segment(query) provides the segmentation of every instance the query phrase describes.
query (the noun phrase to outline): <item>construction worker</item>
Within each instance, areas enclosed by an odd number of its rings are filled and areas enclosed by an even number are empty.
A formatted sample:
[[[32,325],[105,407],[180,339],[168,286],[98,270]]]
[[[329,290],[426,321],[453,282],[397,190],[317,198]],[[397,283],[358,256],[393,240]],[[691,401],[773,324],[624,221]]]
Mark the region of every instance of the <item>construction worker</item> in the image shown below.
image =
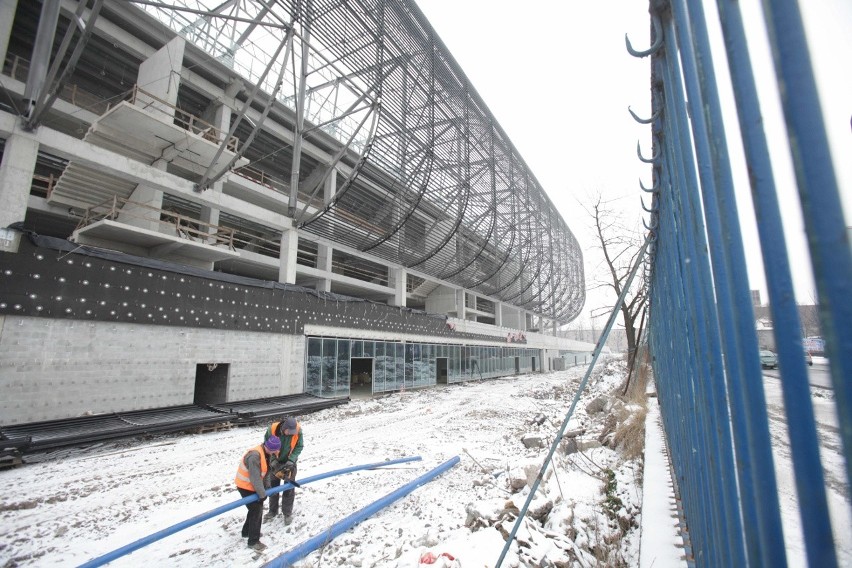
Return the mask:
[[[271,437],[262,444],[248,450],[240,460],[235,480],[239,492],[244,498],[253,494],[257,494],[258,500],[247,504],[248,512],[241,533],[243,538],[248,538],[248,547],[258,551],[264,550],[267,546],[260,541],[263,510],[263,501],[266,497],[267,477],[270,462],[278,457],[281,449],[280,439],[276,437]]]
[[[296,462],[303,448],[303,436],[300,424],[291,416],[282,421],[271,424],[266,431],[264,441],[274,438],[279,438],[282,450],[277,463],[274,467],[270,482],[270,487],[278,487],[282,481],[296,480],[297,468]],[[295,496],[295,489],[290,489],[282,493],[282,510],[285,525],[290,525],[292,521],[292,514]],[[269,510],[265,517],[267,521],[274,519],[278,512],[279,494],[270,495]]]

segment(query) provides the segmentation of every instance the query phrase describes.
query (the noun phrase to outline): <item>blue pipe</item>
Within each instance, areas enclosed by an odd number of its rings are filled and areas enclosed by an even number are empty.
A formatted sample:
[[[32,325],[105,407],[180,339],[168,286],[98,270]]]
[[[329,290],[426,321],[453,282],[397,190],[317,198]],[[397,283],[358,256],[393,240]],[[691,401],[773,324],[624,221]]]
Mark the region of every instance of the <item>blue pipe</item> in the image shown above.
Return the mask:
[[[172,534],[228,511],[258,500],[258,495],[254,494],[193,517],[143,538],[82,564],[79,568],[90,568],[104,565],[118,558]],[[399,459],[344,468],[308,477],[297,482],[300,486],[324,479],[348,473],[421,460],[421,456],[413,456]],[[279,486],[266,491],[267,495],[275,494],[294,488],[293,483],[287,482]]]
[[[262,568],[280,568],[287,567],[328,543],[335,538],[382,509],[408,494],[453,467],[460,461],[459,457],[455,456],[432,470],[365,507],[355,512],[331,526],[325,531],[301,543],[282,555],[265,564]]]

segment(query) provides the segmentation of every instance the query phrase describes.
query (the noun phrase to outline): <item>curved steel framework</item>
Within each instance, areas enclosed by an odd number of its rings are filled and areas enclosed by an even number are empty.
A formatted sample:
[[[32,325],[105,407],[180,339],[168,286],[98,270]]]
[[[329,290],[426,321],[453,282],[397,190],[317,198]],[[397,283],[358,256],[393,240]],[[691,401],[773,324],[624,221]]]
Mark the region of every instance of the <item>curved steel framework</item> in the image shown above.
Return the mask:
[[[568,322],[579,313],[585,298],[582,254],[577,241],[531,172],[415,3],[409,0],[231,0],[212,6],[202,1],[182,0],[170,5],[144,1],[136,2],[211,55],[257,85],[293,110],[294,143],[284,154],[292,161],[279,169],[289,171],[290,211],[296,227],[402,266],[543,315],[558,322]],[[302,142],[318,144],[327,139],[331,163],[315,163],[302,157]],[[335,190],[328,191],[326,179],[340,173]]]

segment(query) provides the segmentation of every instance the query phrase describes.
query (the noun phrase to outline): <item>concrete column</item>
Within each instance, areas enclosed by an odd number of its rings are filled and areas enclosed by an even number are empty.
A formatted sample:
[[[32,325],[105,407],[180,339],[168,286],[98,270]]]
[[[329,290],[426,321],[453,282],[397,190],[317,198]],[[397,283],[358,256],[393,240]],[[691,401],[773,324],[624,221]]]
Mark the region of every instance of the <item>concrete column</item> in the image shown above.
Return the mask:
[[[503,323],[502,310],[503,306],[503,302],[495,302],[495,325],[502,328]]]
[[[389,268],[390,284],[395,290],[394,296],[390,299],[389,304],[394,306],[405,307],[407,300],[407,271],[403,268]]]
[[[30,190],[39,147],[38,142],[32,138],[18,134],[13,134],[6,139],[2,159],[0,163],[0,230],[5,229],[10,224],[25,220]],[[20,233],[16,231],[4,232],[0,237],[0,250],[8,252],[17,252],[20,241]]]
[[[218,103],[212,111],[212,116],[208,117],[210,123],[221,132],[224,137],[230,129],[231,110],[226,104]],[[219,225],[220,209],[202,205],[200,215],[200,221],[213,225]],[[221,194],[223,186],[223,182],[219,181],[211,185],[209,189],[215,193]],[[212,227],[208,228],[211,233],[215,231]],[[210,239],[211,244],[215,243],[215,239]]]
[[[278,281],[283,283],[296,284],[296,273],[298,241],[298,230],[290,226],[290,228],[285,228],[282,234],[279,256],[280,264]]]
[[[6,58],[12,27],[18,3],[18,0],[4,0],[0,2],[0,65],[2,65]]]
[[[332,167],[332,169],[328,177],[325,182],[323,190],[323,197],[324,203],[328,204],[334,197],[336,193],[337,189],[337,170]]]
[[[200,221],[217,227],[219,223],[220,210],[203,204],[200,209]],[[213,184],[210,188],[211,191],[215,193],[221,194],[223,185],[223,182],[220,181]],[[213,234],[217,230],[213,227],[205,227],[208,233]],[[215,244],[215,238],[211,236],[207,243]]]
[[[322,291],[331,291],[331,282],[330,275],[332,271],[333,248],[331,246],[320,243],[318,243],[317,254],[317,269],[327,273],[329,276],[322,279],[317,282],[316,289]]]
[[[333,249],[331,246],[319,243],[318,245],[317,258],[317,269],[330,273],[332,272],[332,265]]]
[[[168,221],[160,223],[160,215],[163,205],[163,191],[141,184],[134,189],[129,198],[130,203],[124,205],[118,204],[121,210],[117,220],[123,223],[153,231],[177,236],[176,227],[171,227]],[[167,167],[167,162],[161,159],[153,162],[152,167],[165,171]]]
[[[139,69],[136,85],[146,93],[138,93],[135,104],[144,108],[156,118],[170,123],[174,117],[185,43],[182,38],[176,37],[142,63]],[[162,208],[163,192],[141,184],[135,188],[129,199],[135,203],[123,207],[118,220],[124,223],[157,232],[171,234],[168,224],[160,223],[160,212]],[[156,168],[165,171],[169,162],[161,158],[151,165]]]
[[[146,93],[139,93],[136,100],[136,105],[143,107],[161,120],[167,120],[174,117],[185,46],[185,39],[176,37],[146,60],[141,63],[137,79],[137,86]],[[155,97],[161,101],[156,101],[151,97]]]
[[[466,319],[465,298],[465,289],[456,290],[456,306],[457,318],[462,319],[462,320]]]

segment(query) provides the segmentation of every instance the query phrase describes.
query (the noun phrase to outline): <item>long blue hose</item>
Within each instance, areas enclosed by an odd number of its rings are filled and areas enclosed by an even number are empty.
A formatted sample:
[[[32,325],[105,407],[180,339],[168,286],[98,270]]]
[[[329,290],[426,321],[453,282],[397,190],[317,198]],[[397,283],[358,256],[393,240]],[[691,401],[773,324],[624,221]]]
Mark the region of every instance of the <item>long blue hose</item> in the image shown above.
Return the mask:
[[[307,540],[293,548],[289,551],[265,564],[262,568],[283,568],[288,567],[317,549],[325,545],[333,539],[390,504],[410,493],[420,486],[430,481],[442,473],[456,465],[460,460],[457,455],[432,470],[336,523],[323,532]]]
[[[90,568],[104,565],[118,558],[172,534],[225,512],[258,500],[258,495],[254,494],[193,517],[150,535],[82,564],[79,568]],[[386,466],[422,460],[420,456],[414,456],[399,459],[344,468],[308,477],[296,482],[300,486],[331,477],[362,470],[374,469]],[[295,486],[290,481],[266,491],[267,495],[274,494],[291,489]]]

